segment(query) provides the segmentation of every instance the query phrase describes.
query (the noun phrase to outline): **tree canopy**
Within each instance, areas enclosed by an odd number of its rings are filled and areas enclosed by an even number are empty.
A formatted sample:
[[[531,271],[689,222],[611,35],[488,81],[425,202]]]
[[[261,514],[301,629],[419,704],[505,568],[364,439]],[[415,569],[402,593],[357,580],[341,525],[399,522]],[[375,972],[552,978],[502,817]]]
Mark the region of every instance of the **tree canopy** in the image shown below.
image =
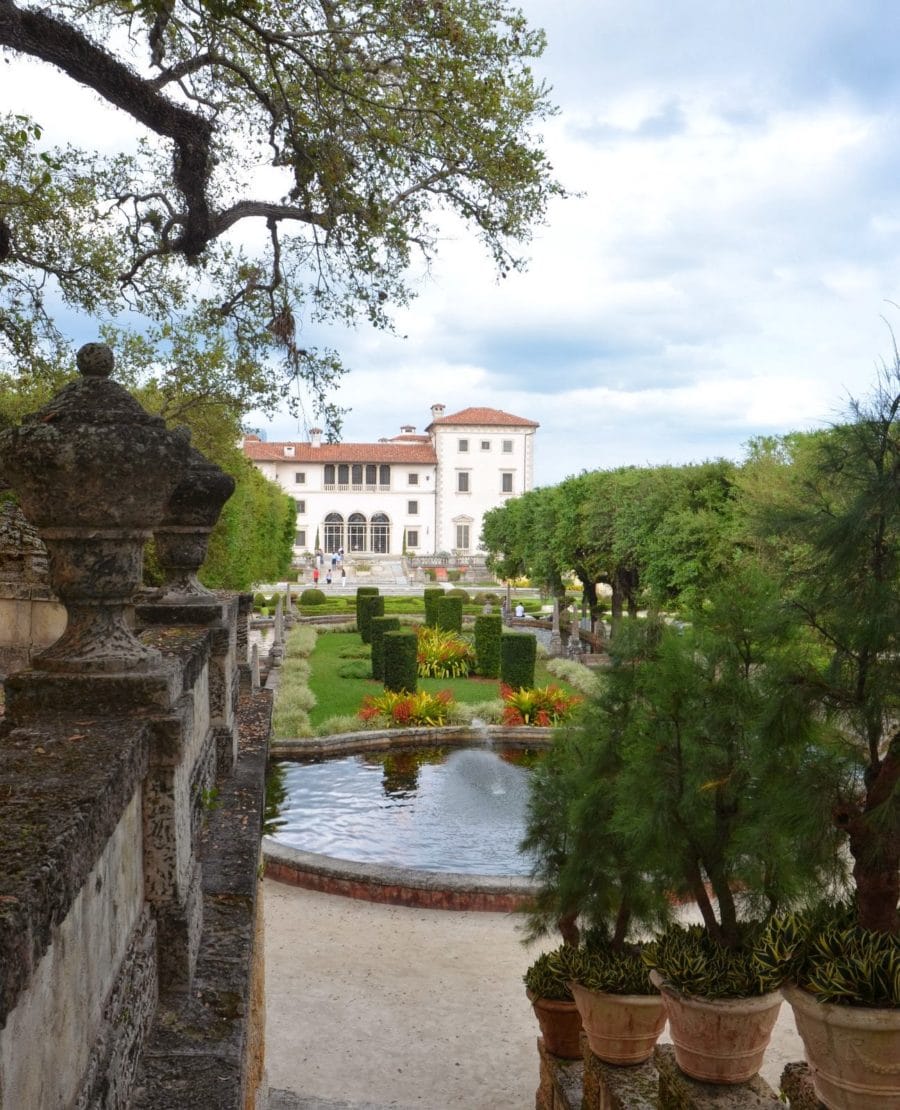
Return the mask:
[[[64,340],[53,313],[60,304],[100,316],[133,309],[161,328],[184,315],[205,344],[227,344],[237,392],[271,408],[296,378],[306,381],[325,420],[338,421],[327,395],[338,366],[331,352],[317,352],[301,343],[300,325],[311,320],[368,321],[388,327],[391,308],[409,300],[408,269],[416,252],[428,263],[435,253],[441,219],[452,213],[480,237],[502,274],[523,264],[519,251],[553,195],[562,193],[533,129],[552,112],[548,94],[528,68],[545,43],[518,10],[499,0],[103,0],[88,4],[74,0],[41,8],[0,0],[0,48],[50,64],[132,117],[146,135],[134,148],[100,160],[89,151],[46,148],[40,122],[20,116],[0,117],[0,366],[37,371],[59,359]],[[280,368],[260,382],[254,368],[277,348]]]

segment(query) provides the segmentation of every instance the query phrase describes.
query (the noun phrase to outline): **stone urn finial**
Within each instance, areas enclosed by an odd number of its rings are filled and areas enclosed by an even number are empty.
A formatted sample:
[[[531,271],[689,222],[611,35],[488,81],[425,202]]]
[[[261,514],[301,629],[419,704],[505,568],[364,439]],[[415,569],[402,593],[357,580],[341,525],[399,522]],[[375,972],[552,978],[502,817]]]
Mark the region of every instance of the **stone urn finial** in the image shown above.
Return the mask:
[[[65,386],[43,409],[25,418],[20,426],[0,433],[0,466],[17,494],[26,516],[37,529],[49,552],[51,586],[68,610],[68,625],[62,637],[33,660],[34,666],[52,670],[78,672],[114,672],[151,669],[160,663],[159,653],[141,643],[127,627],[125,613],[141,580],[143,546],[160,520],[173,489],[182,478],[190,449],[185,438],[168,432],[162,419],[145,411],[127,391],[110,378],[114,363],[112,351],[106,345],[91,343],[81,348],[76,359],[81,378]]]
[[[210,535],[226,502],[235,490],[235,479],[203,456],[201,452],[191,446],[186,473],[171,494],[163,519],[154,534],[157,557],[165,575],[164,592],[161,599],[163,603],[194,603],[214,602],[214,595],[196,577],[207,555]]]

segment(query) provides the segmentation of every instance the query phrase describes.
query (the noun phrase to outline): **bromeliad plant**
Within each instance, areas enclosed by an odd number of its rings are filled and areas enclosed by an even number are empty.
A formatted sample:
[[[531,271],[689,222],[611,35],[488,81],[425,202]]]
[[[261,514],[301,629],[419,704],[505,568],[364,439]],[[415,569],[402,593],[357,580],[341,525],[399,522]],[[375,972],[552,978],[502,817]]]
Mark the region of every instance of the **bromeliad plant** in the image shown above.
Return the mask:
[[[569,979],[592,991],[610,994],[633,995],[650,995],[658,993],[649,976],[649,966],[642,957],[642,949],[636,945],[616,945],[600,930],[592,929],[585,934],[581,946],[576,949],[570,949],[566,956]]]
[[[785,978],[784,968],[764,964],[757,957],[756,945],[762,928],[757,923],[744,923],[739,928],[739,943],[728,948],[713,940],[708,930],[701,925],[671,926],[654,942],[645,947],[642,957],[646,967],[658,970],[668,984],[684,994],[712,999],[747,997],[765,994],[777,989]]]
[[[566,944],[552,951],[542,954],[529,967],[522,978],[528,991],[533,997],[556,1001],[572,1001],[572,993],[567,983],[571,978],[569,958],[571,950]]]
[[[419,677],[442,678],[467,677],[474,668],[476,659],[474,649],[471,644],[456,633],[425,625],[417,628],[417,672]]]
[[[510,726],[529,725],[542,727],[555,726],[568,720],[576,707],[581,704],[583,699],[576,695],[569,694],[553,684],[540,688],[514,689],[507,685],[501,684],[501,695],[504,703],[503,723]]]
[[[386,727],[439,726],[449,722],[454,702],[450,691],[440,691],[435,694],[424,691],[412,693],[385,690],[382,694],[368,696],[364,699],[358,715],[365,721]]]

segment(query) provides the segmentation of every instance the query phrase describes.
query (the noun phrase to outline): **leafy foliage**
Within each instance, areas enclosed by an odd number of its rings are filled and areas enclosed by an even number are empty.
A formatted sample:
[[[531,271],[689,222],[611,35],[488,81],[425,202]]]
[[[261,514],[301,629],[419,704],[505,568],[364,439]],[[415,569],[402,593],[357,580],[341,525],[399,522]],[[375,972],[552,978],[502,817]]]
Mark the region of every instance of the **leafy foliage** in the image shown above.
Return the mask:
[[[544,727],[554,726],[568,720],[574,710],[583,700],[576,695],[568,694],[559,687],[554,685],[537,688],[521,688],[517,690],[502,684],[501,695],[504,703],[503,723],[510,726],[529,725]]]
[[[745,922],[740,927],[739,942],[731,947],[724,947],[713,939],[707,929],[699,925],[682,926],[673,925],[643,950],[643,959],[647,966],[658,970],[668,984],[687,995],[716,999],[758,996],[777,989],[785,977],[778,968],[767,968],[756,959],[754,946],[760,931],[759,923]]]
[[[567,946],[562,946],[550,952],[543,953],[529,966],[523,977],[526,988],[532,995],[549,1000],[564,1001],[572,1001],[572,994],[567,984],[571,977]]]
[[[420,677],[443,678],[465,677],[475,668],[475,653],[471,644],[454,632],[426,626],[422,626],[417,629],[417,672]]]
[[[386,689],[382,694],[366,696],[358,715],[365,721],[389,727],[438,726],[448,723],[453,704],[452,697],[446,690],[433,694],[423,690],[415,693],[400,692]]]

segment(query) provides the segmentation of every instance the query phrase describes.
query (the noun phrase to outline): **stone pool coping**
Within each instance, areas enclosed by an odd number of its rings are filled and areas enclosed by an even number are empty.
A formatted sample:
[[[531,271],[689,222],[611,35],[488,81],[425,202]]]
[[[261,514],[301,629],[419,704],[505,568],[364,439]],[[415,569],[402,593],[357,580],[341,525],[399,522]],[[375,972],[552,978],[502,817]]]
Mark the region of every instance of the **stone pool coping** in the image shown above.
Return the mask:
[[[296,849],[264,836],[263,851],[266,877],[308,889],[391,905],[461,911],[516,912],[528,908],[539,886],[525,877],[487,876],[425,870],[351,861]],[[485,738],[491,746],[542,747],[550,745],[552,728],[485,726],[474,729],[457,726],[434,728],[391,729],[317,737],[273,740],[270,745],[270,758],[304,758],[423,746],[427,744],[471,744],[474,739]]]

